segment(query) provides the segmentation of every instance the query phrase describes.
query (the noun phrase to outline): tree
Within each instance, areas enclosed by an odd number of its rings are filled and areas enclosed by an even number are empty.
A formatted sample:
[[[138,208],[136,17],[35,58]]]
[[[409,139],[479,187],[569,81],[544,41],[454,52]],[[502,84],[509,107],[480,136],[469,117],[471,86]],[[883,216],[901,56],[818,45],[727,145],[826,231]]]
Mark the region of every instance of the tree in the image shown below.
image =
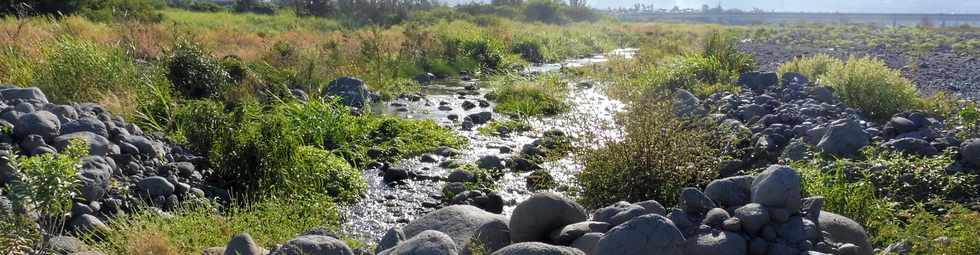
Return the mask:
[[[85,2],[84,0],[0,0],[0,11],[3,14],[18,14],[18,11],[24,10],[31,13],[44,14],[63,14],[65,15],[73,13],[79,10]]]
[[[236,11],[241,12],[247,12],[252,10],[257,6],[258,2],[258,0],[237,0],[236,3],[235,8],[236,6]]]

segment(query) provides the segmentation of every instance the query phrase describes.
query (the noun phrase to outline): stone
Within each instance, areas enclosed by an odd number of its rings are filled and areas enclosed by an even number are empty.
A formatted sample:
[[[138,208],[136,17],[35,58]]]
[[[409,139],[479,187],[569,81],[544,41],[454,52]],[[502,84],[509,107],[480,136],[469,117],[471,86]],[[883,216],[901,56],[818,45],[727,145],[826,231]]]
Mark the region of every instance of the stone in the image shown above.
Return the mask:
[[[401,168],[390,168],[383,171],[383,181],[387,183],[395,183],[400,182],[409,178],[409,174],[407,169]]]
[[[18,118],[13,129],[13,133],[16,137],[23,138],[29,135],[34,134],[41,136],[46,141],[50,141],[62,133],[60,128],[61,124],[59,118],[50,112],[46,111],[38,111],[25,114]]]
[[[687,188],[683,188],[680,193],[680,198],[678,207],[685,211],[686,213],[696,215],[703,215],[716,206],[714,202],[698,189],[689,187]]]
[[[754,180],[754,176],[736,176],[715,180],[709,183],[704,190],[705,195],[721,207],[726,208],[736,208],[751,202],[751,193],[752,183]]]
[[[604,237],[605,233],[599,233],[594,232],[590,233],[586,233],[574,241],[570,246],[574,248],[578,249],[582,251],[587,255],[591,255],[595,254],[594,250],[599,241]]]
[[[365,105],[371,101],[370,93],[367,87],[363,81],[359,79],[351,77],[340,77],[330,82],[325,91],[325,96],[332,97],[339,97],[341,103],[348,106],[359,109],[364,108]]]
[[[111,178],[113,169],[104,157],[94,156],[89,156],[81,159],[78,176],[80,183],[79,190],[83,198],[87,201],[99,201],[106,195],[110,187]]]
[[[450,174],[447,179],[447,182],[468,182],[473,180],[476,178],[474,174],[472,172],[464,170],[456,170],[451,173]]]
[[[790,219],[776,227],[776,230],[781,239],[790,243],[799,243],[805,241],[815,242],[820,240],[820,236],[821,234],[815,223],[799,216],[792,216]]]
[[[752,255],[765,255],[768,249],[768,242],[761,238],[757,237],[752,239],[751,239],[749,243],[749,254]]]
[[[770,88],[779,84],[779,80],[778,75],[774,72],[748,72],[740,74],[737,84],[748,88],[754,91],[762,91]]]
[[[89,251],[89,247],[82,241],[74,237],[68,236],[55,236],[48,239],[46,243],[47,248],[52,252],[59,254],[67,254],[80,252]]]
[[[686,240],[678,228],[674,226],[673,222],[663,216],[653,214],[649,214],[635,218],[623,224],[612,229],[600,240],[595,249],[595,254],[600,255],[633,255],[662,254],[679,255],[683,254]]]
[[[792,168],[780,165],[771,165],[754,179],[752,186],[752,202],[768,207],[784,208],[791,212],[799,212],[802,206],[801,199],[802,188],[801,179],[799,172]]]
[[[600,233],[605,233],[612,227],[611,224],[605,222],[585,221],[568,225],[560,229],[553,231],[550,235],[551,243],[559,245],[569,245],[586,233],[591,233],[595,232]]]
[[[505,167],[504,160],[499,157],[495,155],[486,155],[488,156],[483,156],[478,159],[476,163],[479,168],[484,169],[502,169]]]
[[[682,89],[677,89],[674,94],[673,99],[674,104],[673,106],[675,115],[682,117],[694,117],[706,115],[705,111],[700,104],[700,100],[694,95],[689,91]]]
[[[727,220],[731,217],[728,212],[721,208],[713,208],[706,213],[704,218],[701,224],[710,226],[715,227],[719,227]]]
[[[12,101],[19,100],[39,103],[48,104],[49,102],[45,95],[39,88],[35,87],[30,87],[28,88],[12,88],[0,89],[0,100],[7,101]]]
[[[887,136],[892,137],[911,132],[918,130],[921,127],[913,121],[903,117],[898,116],[894,116],[885,124],[884,128],[884,132]]]
[[[273,255],[354,255],[353,251],[349,248],[345,242],[333,237],[321,235],[303,235],[288,241],[278,249],[271,253]]]
[[[473,124],[478,125],[485,124],[492,120],[492,113],[488,111],[484,111],[486,112],[482,112],[471,114],[465,117],[465,119],[469,119]]]
[[[378,255],[456,255],[458,249],[452,238],[444,233],[432,230],[426,230],[407,240],[406,240],[391,248],[378,253]]]
[[[636,203],[634,204],[640,206],[646,209],[647,212],[650,213],[661,215],[666,215],[666,211],[665,207],[658,202],[654,200],[646,200],[648,201],[644,201]]]
[[[108,226],[96,217],[88,214],[83,214],[85,215],[76,216],[71,219],[70,225],[74,230],[80,233],[95,232],[106,230],[108,230]]]
[[[223,253],[225,255],[263,255],[268,254],[268,251],[259,246],[255,241],[249,234],[245,233],[241,233],[232,237],[232,238],[227,245]]]
[[[99,156],[106,156],[112,154],[119,154],[119,148],[111,143],[108,139],[103,136],[87,131],[83,131],[79,132],[71,133],[56,137],[53,141],[54,148],[62,152],[70,145],[71,141],[78,140],[87,145],[90,155]]]
[[[817,145],[820,150],[831,155],[843,157],[852,157],[858,155],[863,147],[869,145],[871,137],[865,131],[861,124],[853,119],[843,119],[832,122],[830,126]]]
[[[754,203],[750,203],[735,210],[733,216],[741,221],[742,229],[750,234],[758,233],[764,226],[770,222],[770,216],[767,209],[760,204]]]
[[[523,242],[544,241],[548,239],[548,235],[553,231],[567,225],[584,221],[588,219],[585,208],[570,199],[556,193],[548,192],[536,193],[526,200],[517,205],[512,214],[510,221],[512,242]]]
[[[939,155],[939,150],[927,141],[919,138],[906,137],[893,140],[883,143],[879,146],[886,149],[912,155],[929,156]]]
[[[409,223],[402,229],[406,237],[410,238],[426,230],[435,230],[446,234],[453,238],[454,242],[458,248],[468,247],[471,240],[477,240],[481,243],[490,244],[510,243],[510,238],[507,217],[500,215],[491,213],[476,207],[468,205],[454,205],[442,208],[427,214]],[[486,229],[481,229],[488,224],[495,224],[494,227],[489,227]],[[493,233],[484,233],[478,236],[477,234],[481,232],[490,232],[491,230],[497,232]],[[458,251],[462,254],[469,254],[464,251]]]
[[[976,168],[980,168],[980,138],[972,138],[964,141],[961,145],[961,149],[959,155],[961,161],[965,163],[969,166]]]
[[[815,224],[819,227],[820,231],[825,233],[824,238],[832,243],[843,244],[848,243],[856,245],[861,248],[857,255],[867,255],[874,254],[866,232],[862,226],[856,222],[850,219],[840,215],[824,211],[819,214],[819,221]]]
[[[745,255],[748,251],[748,241],[739,234],[734,232],[720,231],[715,231],[707,233],[701,233],[687,240],[684,255]]]
[[[510,245],[491,254],[494,255],[584,255],[585,253],[577,249],[563,246],[558,246],[537,242],[523,242]]]
[[[158,176],[151,176],[143,179],[139,182],[137,184],[139,195],[149,195],[149,197],[168,196],[172,194],[175,190],[175,186],[166,179],[162,177]]]
[[[89,132],[97,134],[104,137],[110,137],[108,130],[105,124],[101,121],[93,117],[83,117],[83,118],[62,124],[61,128],[62,134],[69,134],[77,132]]]

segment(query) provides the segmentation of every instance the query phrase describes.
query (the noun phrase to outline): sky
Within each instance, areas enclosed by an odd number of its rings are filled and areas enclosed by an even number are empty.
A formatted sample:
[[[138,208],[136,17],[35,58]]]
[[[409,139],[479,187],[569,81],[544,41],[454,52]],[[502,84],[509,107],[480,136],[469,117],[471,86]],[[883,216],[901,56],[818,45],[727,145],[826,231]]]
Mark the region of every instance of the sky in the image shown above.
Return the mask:
[[[854,12],[887,13],[980,13],[980,0],[587,0],[591,6],[602,9],[622,7],[630,7],[637,3],[646,4],[652,3],[658,8],[669,9],[676,5],[682,8],[692,8],[699,9],[703,3],[714,7],[720,2],[724,8],[736,8],[747,10],[757,8],[769,11],[810,12]],[[468,2],[480,0],[448,0],[452,2]]]

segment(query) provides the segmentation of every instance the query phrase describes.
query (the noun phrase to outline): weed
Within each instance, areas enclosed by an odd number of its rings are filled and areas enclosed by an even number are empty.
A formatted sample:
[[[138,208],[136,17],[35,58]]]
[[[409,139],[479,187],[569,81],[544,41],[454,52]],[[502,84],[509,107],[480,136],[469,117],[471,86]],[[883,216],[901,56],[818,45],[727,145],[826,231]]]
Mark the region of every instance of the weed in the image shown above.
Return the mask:
[[[790,72],[799,73],[811,79],[816,79],[833,69],[844,64],[844,62],[838,59],[825,54],[816,54],[811,56],[795,58],[788,62],[782,64],[779,68],[778,73],[781,75]]]
[[[43,229],[49,233],[59,233],[64,227],[60,216],[70,212],[73,200],[79,193],[79,181],[77,177],[79,165],[79,161],[83,156],[88,155],[88,145],[81,141],[73,140],[65,151],[60,154],[46,154],[30,157],[12,157],[7,155],[5,160],[12,163],[14,168],[19,172],[16,180],[6,185],[6,192],[15,210],[20,212],[35,211],[43,218],[40,222]],[[55,217],[50,220],[46,217]]]
[[[566,85],[558,75],[552,74],[528,80],[520,78],[505,78],[499,81],[492,81],[497,103],[496,111],[502,113],[514,116],[520,116],[527,117],[547,115],[555,115],[566,111],[571,107],[565,101]]]
[[[829,86],[834,89],[834,93],[843,101],[850,106],[860,109],[871,118],[878,120],[890,118],[893,114],[919,107],[920,103],[916,88],[910,81],[902,77],[899,71],[890,69],[880,60],[869,58],[857,58],[851,57],[845,64],[831,67],[829,71],[819,78],[819,83]]]

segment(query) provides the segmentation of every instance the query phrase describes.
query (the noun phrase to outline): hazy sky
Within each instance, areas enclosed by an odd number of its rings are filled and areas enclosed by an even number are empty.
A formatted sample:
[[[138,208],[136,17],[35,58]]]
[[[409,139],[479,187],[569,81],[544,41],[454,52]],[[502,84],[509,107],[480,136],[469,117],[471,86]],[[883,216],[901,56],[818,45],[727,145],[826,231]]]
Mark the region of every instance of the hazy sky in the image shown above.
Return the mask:
[[[648,4],[652,3],[659,8],[669,9],[676,5],[682,8],[699,8],[703,4],[707,4],[713,7],[720,2],[724,8],[736,8],[749,10],[753,8],[758,8],[770,11],[787,11],[796,12],[800,11],[817,12],[874,12],[925,13],[980,13],[980,0],[587,0],[591,6],[602,9],[620,7],[630,7],[637,3]],[[447,0],[451,2],[462,3],[480,0]]]

